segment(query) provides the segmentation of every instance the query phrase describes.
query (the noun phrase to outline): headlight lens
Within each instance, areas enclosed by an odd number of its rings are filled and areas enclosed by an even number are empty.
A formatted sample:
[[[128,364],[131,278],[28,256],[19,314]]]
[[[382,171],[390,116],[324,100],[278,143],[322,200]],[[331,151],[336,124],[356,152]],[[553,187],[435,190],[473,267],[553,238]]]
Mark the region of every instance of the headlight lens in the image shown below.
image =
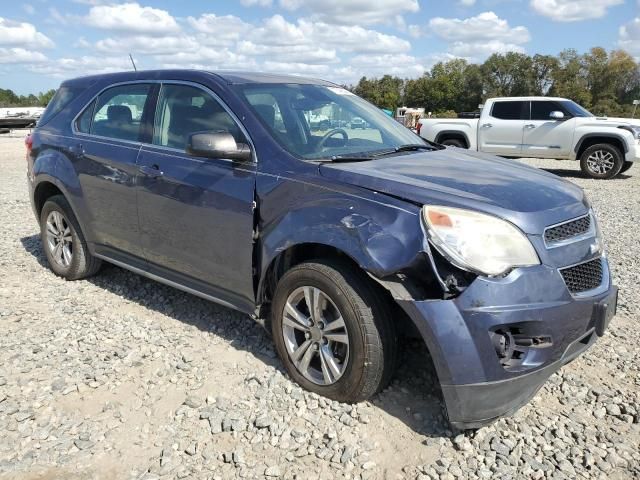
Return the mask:
[[[625,125],[618,128],[629,131],[633,135],[635,139],[640,139],[640,127],[635,125]]]
[[[515,267],[536,265],[540,263],[538,256],[530,242],[520,230],[510,223],[493,216],[456,208],[437,206],[423,206],[423,216],[431,241],[451,262],[461,268],[490,276],[497,276],[505,273]]]

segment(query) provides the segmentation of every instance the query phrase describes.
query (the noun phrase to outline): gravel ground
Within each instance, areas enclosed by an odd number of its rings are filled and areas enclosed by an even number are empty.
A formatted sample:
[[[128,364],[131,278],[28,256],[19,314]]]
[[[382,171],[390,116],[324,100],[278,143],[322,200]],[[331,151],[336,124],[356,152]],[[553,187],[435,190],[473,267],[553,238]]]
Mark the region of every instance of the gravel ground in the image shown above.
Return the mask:
[[[590,351],[552,377],[533,400],[515,415],[470,434],[449,431],[423,348],[415,342],[407,345],[393,384],[372,401],[353,406],[333,402],[301,390],[285,376],[267,335],[247,317],[109,265],[88,281],[65,282],[47,269],[27,194],[22,140],[0,137],[0,222],[3,232],[0,245],[0,479],[134,479],[319,478],[326,479],[585,478],[624,479],[640,477],[640,401],[638,303],[640,196],[640,166],[631,170],[630,175],[611,181],[593,181],[581,177],[576,164],[531,160],[525,161],[563,176],[585,188],[598,213],[607,242],[616,281],[621,288],[619,312],[609,332]]]

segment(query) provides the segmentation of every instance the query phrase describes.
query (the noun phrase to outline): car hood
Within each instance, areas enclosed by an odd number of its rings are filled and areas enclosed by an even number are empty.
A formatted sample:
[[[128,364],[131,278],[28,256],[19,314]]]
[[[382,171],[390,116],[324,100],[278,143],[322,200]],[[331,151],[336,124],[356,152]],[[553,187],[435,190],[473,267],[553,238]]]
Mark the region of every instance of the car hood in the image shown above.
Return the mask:
[[[320,174],[326,178],[394,196],[420,205],[429,204],[472,209],[499,216],[512,222],[528,233],[540,234],[546,226],[585,214],[589,208],[582,190],[570,182],[544,171],[521,164],[516,161],[456,148],[448,148],[443,150],[402,154],[362,162],[342,163],[325,163],[320,166]]]

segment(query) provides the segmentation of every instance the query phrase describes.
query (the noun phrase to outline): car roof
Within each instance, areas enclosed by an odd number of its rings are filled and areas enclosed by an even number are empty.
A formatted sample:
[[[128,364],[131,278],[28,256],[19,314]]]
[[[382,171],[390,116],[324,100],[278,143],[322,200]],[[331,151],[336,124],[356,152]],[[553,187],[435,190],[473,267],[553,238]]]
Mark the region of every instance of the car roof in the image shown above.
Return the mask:
[[[556,97],[534,96],[522,96],[518,97],[499,97],[492,99],[495,101],[566,101],[566,98]]]
[[[62,83],[67,85],[78,84],[88,84],[105,81],[114,83],[119,82],[150,80],[178,80],[182,77],[186,80],[192,80],[204,76],[213,76],[225,83],[231,84],[311,84],[329,86],[337,86],[334,83],[318,79],[293,75],[263,72],[226,71],[210,70],[175,69],[166,69],[164,70],[146,70],[117,72],[79,77],[68,80]]]

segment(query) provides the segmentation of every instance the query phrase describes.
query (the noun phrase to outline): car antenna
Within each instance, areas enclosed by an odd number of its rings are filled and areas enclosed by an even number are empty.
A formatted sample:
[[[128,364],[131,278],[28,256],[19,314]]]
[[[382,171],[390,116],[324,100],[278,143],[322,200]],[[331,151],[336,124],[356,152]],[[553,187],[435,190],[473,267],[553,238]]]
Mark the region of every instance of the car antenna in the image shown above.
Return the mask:
[[[130,52],[129,55],[129,57],[133,66],[135,72],[136,71],[137,71],[136,65],[132,56]]]

